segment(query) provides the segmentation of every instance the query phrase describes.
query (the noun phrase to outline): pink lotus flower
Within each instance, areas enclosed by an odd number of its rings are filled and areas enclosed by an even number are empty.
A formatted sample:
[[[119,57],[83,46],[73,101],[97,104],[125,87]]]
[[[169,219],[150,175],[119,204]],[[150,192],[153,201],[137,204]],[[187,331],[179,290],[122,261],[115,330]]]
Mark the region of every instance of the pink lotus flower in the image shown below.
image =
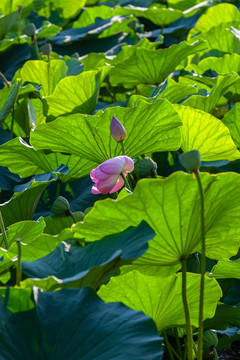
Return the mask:
[[[110,126],[110,130],[111,134],[115,141],[120,142],[126,139],[126,131],[124,127],[121,123],[117,118],[113,116],[112,119]]]
[[[116,192],[124,186],[124,181],[121,176],[121,173],[126,177],[128,173],[133,171],[134,167],[133,160],[127,156],[117,156],[119,157],[112,158],[104,162],[95,169],[92,170],[90,174],[91,179],[95,183],[92,188],[92,193],[95,194],[104,193],[102,194],[112,193]]]

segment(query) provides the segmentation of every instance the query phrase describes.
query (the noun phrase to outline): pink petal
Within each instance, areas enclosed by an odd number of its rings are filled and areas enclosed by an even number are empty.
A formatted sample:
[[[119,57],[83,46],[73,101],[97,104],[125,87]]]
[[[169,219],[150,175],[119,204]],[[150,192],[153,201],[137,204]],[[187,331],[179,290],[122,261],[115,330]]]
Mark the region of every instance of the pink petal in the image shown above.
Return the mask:
[[[98,180],[103,180],[109,177],[109,174],[107,174],[103,172],[102,172],[101,168],[100,168],[102,164],[95,169],[94,177]]]
[[[112,175],[107,178],[108,179],[103,180],[99,180],[96,185],[97,189],[102,193],[106,194],[110,192],[114,187],[116,184],[118,180],[119,176],[117,173],[116,175]]]
[[[134,164],[133,160],[129,157],[128,156],[124,156],[125,164],[123,170],[123,172],[132,172],[134,169]]]
[[[119,157],[112,158],[106,161],[100,165],[99,166],[97,169],[99,168],[101,171],[102,172],[108,175],[120,174],[124,168],[125,162],[124,156],[117,156]]]
[[[124,181],[120,175],[116,184],[110,192],[110,194],[115,192],[121,189],[124,185]]]
[[[91,180],[96,183],[98,180],[95,176],[95,173],[96,169],[93,169],[90,173]]]
[[[95,184],[94,187],[93,185],[91,190],[92,194],[100,194],[101,193],[97,188]]]

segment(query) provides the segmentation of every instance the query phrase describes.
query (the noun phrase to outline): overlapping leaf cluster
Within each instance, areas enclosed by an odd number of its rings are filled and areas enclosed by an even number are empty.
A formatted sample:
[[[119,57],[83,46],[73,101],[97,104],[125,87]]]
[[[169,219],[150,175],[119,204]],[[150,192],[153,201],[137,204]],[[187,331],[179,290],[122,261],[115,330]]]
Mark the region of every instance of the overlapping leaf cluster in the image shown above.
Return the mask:
[[[202,158],[201,175],[205,199],[205,229],[208,270],[205,277],[204,330],[231,331],[232,337],[219,337],[218,350],[230,346],[233,340],[239,340],[239,283],[240,203],[239,151],[240,143],[240,17],[238,7],[233,3],[200,2],[196,0],[142,1],[104,1],[86,0],[69,2],[53,0],[2,0],[0,6],[0,74],[3,81],[0,93],[0,209],[6,229],[8,248],[4,243],[4,234],[0,234],[0,314],[0,358],[5,359],[131,359],[162,359],[167,335],[171,338],[173,331],[181,337],[180,346],[184,347],[185,323],[181,291],[181,261],[187,259],[187,291],[192,325],[197,333],[200,278],[195,255],[201,252],[200,201],[197,184],[192,175],[183,172],[178,157],[180,153],[198,149]],[[135,160],[135,168],[130,179],[134,188],[132,195],[124,189],[116,196],[91,195],[90,171],[106,160],[122,154],[121,146],[110,135],[110,122],[114,115],[124,126],[128,135],[124,143],[126,155]],[[51,211],[52,204],[59,195],[66,196],[77,221],[76,225],[70,216],[55,216]],[[151,157],[158,165],[158,177],[143,179],[138,172],[138,163],[145,157]],[[24,29],[30,22],[36,25],[35,39],[40,49],[39,54],[31,38],[24,34]],[[20,264],[22,276],[21,283],[16,285]],[[49,43],[53,50],[48,54],[43,49]]]

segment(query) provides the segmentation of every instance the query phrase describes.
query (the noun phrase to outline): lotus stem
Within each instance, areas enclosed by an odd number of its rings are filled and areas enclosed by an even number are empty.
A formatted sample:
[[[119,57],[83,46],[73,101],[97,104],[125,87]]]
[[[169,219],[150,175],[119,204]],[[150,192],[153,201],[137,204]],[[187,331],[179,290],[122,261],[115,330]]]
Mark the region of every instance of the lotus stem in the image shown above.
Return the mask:
[[[131,191],[132,191],[131,187],[127,179],[126,177],[125,179],[125,177],[122,173],[120,174],[122,178],[124,181],[125,185],[127,188],[128,189]]]
[[[193,360],[193,354],[192,350],[193,346],[192,331],[190,315],[189,307],[187,297],[187,287],[186,289],[187,281],[187,274],[186,259],[182,260],[182,297],[185,315],[186,327],[187,340],[187,344],[188,360]]]
[[[123,139],[122,141],[120,141],[122,152],[122,153],[125,157],[126,154],[125,153],[125,148],[123,143]]]
[[[198,181],[199,190],[200,194],[201,208],[201,270],[200,291],[199,316],[199,320],[198,341],[198,355],[197,359],[202,360],[203,346],[203,316],[204,294],[204,280],[206,268],[206,258],[205,251],[206,247],[205,240],[205,234],[204,213],[204,195],[201,181],[199,173],[199,171],[195,171],[197,181]]]
[[[176,327],[174,327],[174,333],[177,347],[179,356],[180,356],[181,359],[182,357],[182,353],[179,337],[178,332]]]
[[[72,218],[74,223],[78,222],[77,221],[72,211],[69,210],[69,213]]]
[[[22,272],[21,255],[21,243],[19,237],[16,241],[18,248],[18,260],[17,265],[16,280],[16,284],[19,288],[20,287],[20,283],[22,278]]]
[[[9,246],[7,238],[7,234],[6,232],[4,223],[1,211],[0,212],[0,227],[2,232],[4,244],[5,244],[5,248],[8,249],[9,249]]]
[[[164,331],[163,333],[166,346],[166,348],[167,348],[170,359],[170,360],[174,360],[174,356],[173,355],[171,346],[168,340],[168,338],[166,332]]]

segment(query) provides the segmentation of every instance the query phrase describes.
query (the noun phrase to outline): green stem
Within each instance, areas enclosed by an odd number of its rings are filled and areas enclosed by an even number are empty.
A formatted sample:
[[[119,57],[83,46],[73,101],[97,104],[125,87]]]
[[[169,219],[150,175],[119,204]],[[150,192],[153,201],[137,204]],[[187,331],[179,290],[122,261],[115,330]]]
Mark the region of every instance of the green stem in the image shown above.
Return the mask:
[[[165,342],[169,356],[171,360],[174,360],[174,355],[173,357],[172,349],[168,340],[168,338],[166,332],[164,331],[163,333],[165,341]]]
[[[0,72],[0,76],[5,84],[5,86],[6,84],[9,89],[11,86],[11,82],[7,80],[5,76],[4,76],[2,72]]]
[[[41,60],[41,59],[38,47],[36,37],[34,34],[34,42],[33,40],[34,43],[35,51],[38,59]]]
[[[193,348],[196,356],[197,358],[198,351],[195,343],[193,340]]]
[[[181,343],[180,345],[180,342],[178,332],[176,327],[174,327],[174,333],[177,347],[178,351],[178,353],[182,359]]]
[[[200,176],[198,171],[195,171],[196,176],[198,183],[200,195],[201,207],[201,273],[200,290],[200,294],[199,315],[199,319],[198,340],[198,355],[197,359],[202,360],[203,344],[203,316],[204,294],[204,280],[206,268],[205,241],[205,234],[204,213],[204,195],[202,186]]]
[[[12,114],[11,127],[10,132],[13,137],[14,135],[14,131],[13,133],[14,125],[14,121],[15,111],[13,106]]]
[[[21,12],[18,11],[18,43],[20,43],[21,31]]]
[[[5,228],[4,223],[1,212],[0,210],[0,226],[2,233],[5,246],[6,249],[9,249],[9,245],[8,243],[7,236]]]
[[[57,188],[56,195],[56,199],[60,196],[61,188],[61,182],[57,181]]]
[[[213,353],[214,351],[215,360],[218,360],[218,355],[215,347],[214,346]]]
[[[182,260],[182,296],[183,304],[185,315],[186,326],[187,342],[188,356],[188,360],[193,360],[192,353],[192,345],[193,341],[192,336],[192,329],[191,324],[189,307],[187,297],[187,273],[186,260]]]
[[[125,155],[125,150],[124,146],[123,141],[120,141],[122,152],[122,153],[125,157],[126,153]]]
[[[76,223],[77,222],[75,217],[73,213],[71,213],[73,212],[69,210],[70,215],[72,218],[74,223]]]
[[[18,259],[17,266],[16,281],[16,285],[20,287],[20,283],[22,278],[22,272],[21,255],[21,243],[19,237],[16,241],[18,248]]]
[[[125,185],[128,190],[132,191],[131,187],[128,181],[122,173],[120,174],[122,178],[124,181]]]

